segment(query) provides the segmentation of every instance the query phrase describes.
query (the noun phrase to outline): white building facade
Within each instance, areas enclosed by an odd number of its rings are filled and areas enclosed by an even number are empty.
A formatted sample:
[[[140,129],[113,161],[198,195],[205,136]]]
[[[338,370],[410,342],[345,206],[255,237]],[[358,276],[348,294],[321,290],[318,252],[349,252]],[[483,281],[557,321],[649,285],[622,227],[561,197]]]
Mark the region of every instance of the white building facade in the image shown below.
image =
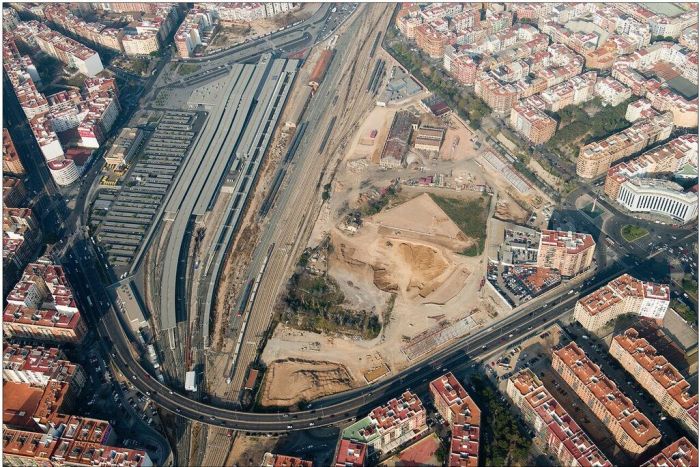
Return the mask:
[[[644,213],[665,215],[683,223],[688,222],[697,217],[697,193],[683,192],[681,187],[673,182],[661,180],[632,179],[622,184],[616,201],[630,211]]]

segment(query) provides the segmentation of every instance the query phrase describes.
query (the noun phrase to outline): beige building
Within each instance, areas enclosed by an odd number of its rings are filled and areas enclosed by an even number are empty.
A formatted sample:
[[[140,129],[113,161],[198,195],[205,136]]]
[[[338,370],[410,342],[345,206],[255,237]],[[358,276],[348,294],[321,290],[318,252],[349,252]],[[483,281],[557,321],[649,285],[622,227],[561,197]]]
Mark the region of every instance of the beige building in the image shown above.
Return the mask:
[[[549,230],[544,230],[541,235],[538,252],[537,262],[537,266],[556,269],[565,277],[573,277],[588,269],[591,265],[593,261],[596,243],[590,234]]]
[[[441,128],[425,126],[418,129],[417,131],[414,145],[415,149],[433,152],[437,152],[439,151],[444,138],[445,130]]]
[[[612,320],[623,314],[636,314],[646,318],[662,321],[670,303],[670,289],[668,285],[662,285],[638,280],[627,274],[625,274],[610,282],[605,286],[584,297],[577,302],[574,311],[574,317],[584,328],[590,331],[596,331],[603,327]]]
[[[143,137],[142,131],[136,128],[123,128],[105,156],[105,162],[108,167],[114,168],[126,165],[133,156],[140,148]]]
[[[671,112],[667,112],[648,119],[639,120],[625,130],[615,133],[603,140],[594,142],[581,147],[577,161],[576,174],[582,178],[591,179],[605,174],[613,162],[638,152],[650,145],[669,137],[673,129],[673,117]]]
[[[652,395],[663,409],[672,417],[678,420],[688,429],[696,434],[698,429],[697,416],[697,395],[690,395],[690,385],[673,365],[669,363],[665,357],[658,355],[656,349],[648,343],[647,339],[639,338],[638,332],[632,328],[628,328],[624,333],[614,337],[609,352],[636,380],[642,387]]]
[[[544,386],[542,382],[528,367],[509,378],[506,391],[508,395],[521,412],[525,421],[534,428],[535,436],[557,460],[559,465],[570,467],[592,466],[599,467],[612,467],[611,463],[583,430]]]
[[[125,54],[130,56],[137,55],[148,55],[153,52],[157,52],[159,49],[158,33],[154,31],[148,31],[133,35],[124,35],[122,38],[122,43]]]
[[[604,423],[611,433],[617,445],[634,457],[639,455],[660,441],[661,435],[659,431],[647,417],[638,411],[630,399],[621,392],[617,387],[583,352],[574,341],[569,344],[553,352],[552,366],[596,416]]]

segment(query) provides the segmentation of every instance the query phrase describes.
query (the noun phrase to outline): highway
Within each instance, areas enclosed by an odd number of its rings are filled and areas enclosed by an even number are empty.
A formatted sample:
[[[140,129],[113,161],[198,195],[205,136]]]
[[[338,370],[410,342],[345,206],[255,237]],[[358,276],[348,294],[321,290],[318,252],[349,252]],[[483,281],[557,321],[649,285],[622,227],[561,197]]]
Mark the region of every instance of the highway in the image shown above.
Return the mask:
[[[340,423],[363,415],[372,408],[399,394],[404,390],[417,388],[446,371],[457,371],[502,348],[513,345],[529,337],[554,321],[571,313],[575,303],[581,295],[586,295],[623,273],[643,269],[645,262],[638,265],[622,265],[602,271],[593,278],[564,295],[550,298],[548,302],[523,307],[498,323],[458,340],[429,358],[404,371],[381,382],[314,401],[312,409],[289,413],[265,413],[245,412],[221,408],[195,401],[160,383],[144,370],[138,361],[140,356],[132,347],[130,340],[123,332],[123,324],[113,307],[109,307],[98,320],[96,328],[116,367],[142,392],[146,394],[161,407],[186,418],[208,424],[246,432],[272,433],[306,429]],[[675,242],[679,244],[695,234],[691,233]],[[84,277],[88,284],[96,282],[94,278]],[[662,252],[657,252],[648,257],[648,262]]]

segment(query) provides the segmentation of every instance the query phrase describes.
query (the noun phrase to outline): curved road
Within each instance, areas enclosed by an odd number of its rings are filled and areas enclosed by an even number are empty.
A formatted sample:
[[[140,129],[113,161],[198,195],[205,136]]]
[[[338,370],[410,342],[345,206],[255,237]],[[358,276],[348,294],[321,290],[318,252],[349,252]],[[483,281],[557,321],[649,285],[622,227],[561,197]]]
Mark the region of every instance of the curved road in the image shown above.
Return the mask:
[[[101,263],[97,258],[90,242],[86,241],[79,251],[84,261],[73,262],[80,268],[71,268],[71,281],[75,280],[82,292],[79,298],[83,307],[98,312],[87,317],[94,326],[93,316],[97,321],[96,328],[102,342],[106,345],[116,367],[142,392],[147,394],[156,404],[169,411],[190,419],[235,430],[272,433],[336,424],[364,414],[377,405],[409,388],[418,391],[428,382],[446,371],[456,371],[473,363],[473,359],[486,356],[505,346],[513,345],[537,332],[539,328],[570,313],[579,294],[586,294],[625,272],[641,271],[660,251],[642,257],[646,260],[638,266],[624,246],[618,246],[622,257],[629,258],[612,269],[603,270],[583,284],[564,289],[545,303],[527,305],[492,326],[460,339],[444,350],[394,376],[376,384],[352,390],[314,401],[313,409],[290,413],[262,413],[244,412],[208,405],[192,400],[155,380],[138,363],[140,356],[135,353],[123,329],[128,329],[113,307],[105,303],[110,300],[99,282],[99,273],[93,268]],[[678,245],[696,234],[690,233],[670,243],[670,247]],[[87,306],[81,299],[90,294],[95,301],[94,306]],[[87,274],[82,266],[89,266]]]
[[[503,347],[517,343],[535,333],[541,328],[571,312],[579,294],[586,295],[612,279],[628,271],[632,266],[625,266],[602,271],[583,285],[578,285],[561,295],[549,299],[548,303],[526,306],[496,324],[473,335],[464,337],[448,348],[436,353],[427,360],[379,383],[356,389],[315,401],[313,409],[289,413],[259,413],[238,411],[204,404],[190,399],[153,379],[140,365],[131,350],[131,345],[112,306],[98,322],[98,332],[110,346],[109,352],[115,364],[136,387],[163,408],[187,418],[209,424],[242,431],[271,433],[305,429],[336,424],[364,414],[377,405],[409,388],[414,389],[430,381],[446,371],[454,371],[472,364],[474,358],[483,357]],[[662,252],[657,252],[646,259],[650,259]],[[643,268],[643,263],[637,267]]]
[[[228,56],[228,55],[241,52],[262,45],[278,38],[286,36],[295,32],[308,29],[310,27],[316,27],[325,22],[330,15],[333,4],[328,3],[323,5],[310,17],[295,26],[289,27],[281,31],[276,31],[271,34],[233,47],[200,57],[181,58],[180,62],[193,63],[206,62]]]

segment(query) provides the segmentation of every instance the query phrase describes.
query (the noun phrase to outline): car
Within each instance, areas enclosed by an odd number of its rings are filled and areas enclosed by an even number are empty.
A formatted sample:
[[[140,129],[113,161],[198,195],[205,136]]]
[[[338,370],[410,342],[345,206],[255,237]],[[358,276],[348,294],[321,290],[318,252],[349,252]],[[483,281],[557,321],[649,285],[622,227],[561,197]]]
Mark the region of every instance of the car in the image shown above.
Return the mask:
[[[314,422],[310,422],[309,425],[311,427],[315,426],[315,423]]]
[[[287,429],[293,429],[293,425],[287,425]]]

